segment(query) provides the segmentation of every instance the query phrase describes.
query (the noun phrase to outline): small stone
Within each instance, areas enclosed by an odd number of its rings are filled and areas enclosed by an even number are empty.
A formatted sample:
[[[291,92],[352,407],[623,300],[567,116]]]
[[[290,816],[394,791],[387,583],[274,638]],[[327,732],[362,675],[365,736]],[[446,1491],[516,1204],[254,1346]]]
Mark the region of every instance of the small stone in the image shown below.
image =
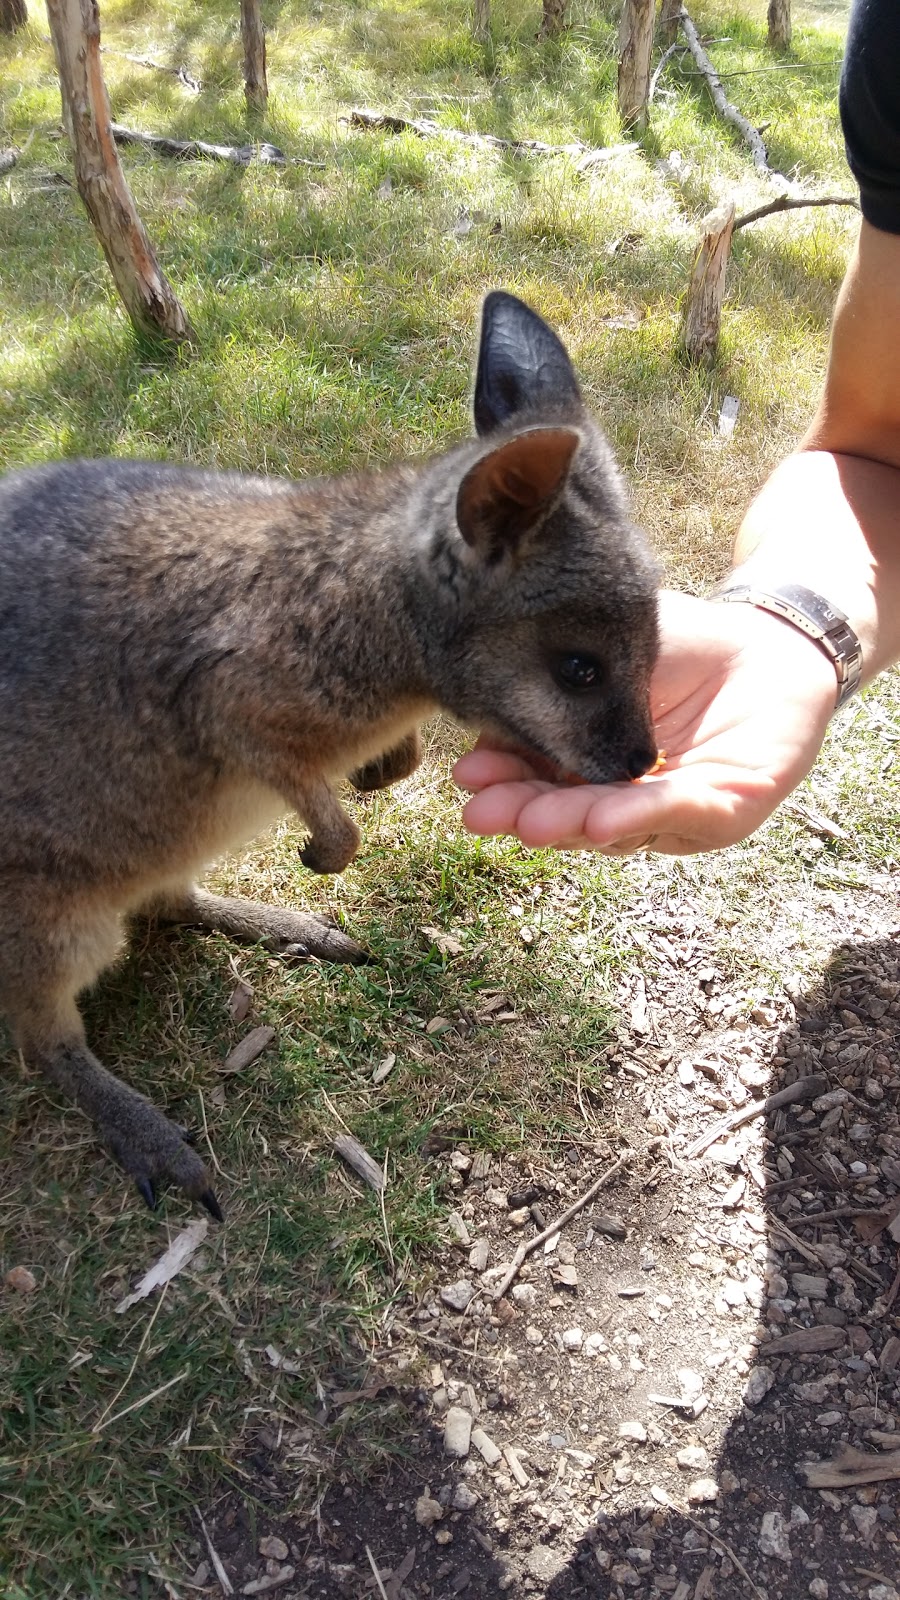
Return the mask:
[[[572,1327],[564,1331],[561,1336],[563,1347],[567,1350],[573,1352],[581,1350],[584,1343],[584,1335],[583,1330],[579,1327]]]
[[[701,1471],[710,1464],[707,1450],[701,1446],[685,1446],[677,1452],[676,1459],[678,1466],[686,1470]]]
[[[726,1278],[722,1283],[721,1292],[726,1304],[733,1308],[742,1307],[746,1302],[746,1293],[744,1285],[739,1280]]]
[[[593,1215],[592,1224],[595,1231],[607,1237],[624,1241],[627,1231],[625,1223],[618,1217],[612,1214],[603,1213]]]
[[[524,1227],[526,1223],[530,1220],[531,1215],[529,1207],[524,1207],[511,1210],[508,1214],[508,1220],[511,1225],[518,1228]]]
[[[609,1346],[603,1335],[598,1332],[594,1332],[587,1336],[584,1345],[584,1353],[593,1358],[609,1350]]]
[[[280,1538],[276,1536],[267,1536],[260,1540],[258,1547],[259,1554],[265,1558],[281,1562],[286,1561],[290,1553],[288,1545]]]
[[[445,1546],[450,1544],[453,1539],[453,1535],[450,1529],[446,1528],[439,1528],[435,1535],[435,1543],[440,1546]]]
[[[740,1480],[736,1474],[729,1469],[723,1469],[719,1475],[719,1482],[720,1492],[726,1496],[733,1494],[740,1488]]]
[[[610,1577],[614,1583],[624,1588],[638,1588],[641,1583],[640,1575],[634,1566],[627,1562],[615,1564],[611,1570]]]
[[[252,1581],[243,1586],[240,1593],[245,1596],[255,1596],[267,1594],[289,1583],[295,1575],[295,1569],[292,1565],[280,1566],[273,1563],[274,1569],[261,1578]]]
[[[771,1368],[765,1365],[760,1365],[752,1370],[745,1385],[742,1398],[745,1404],[752,1406],[758,1405],[776,1382],[776,1374]]]
[[[870,1542],[877,1527],[878,1515],[876,1506],[854,1505],[850,1507],[850,1517],[865,1542]]]
[[[528,1325],[525,1330],[525,1337],[528,1343],[536,1347],[544,1343],[544,1336],[541,1330],[533,1325]]]
[[[450,1406],[445,1420],[444,1437],[444,1450],[446,1455],[462,1459],[468,1455],[470,1446],[473,1420],[471,1413],[460,1406]]]
[[[677,1071],[678,1080],[680,1084],[685,1087],[692,1087],[696,1080],[695,1068],[689,1059],[684,1059],[678,1064]]]
[[[787,1563],[791,1563],[792,1557],[788,1535],[788,1527],[783,1516],[779,1512],[771,1511],[763,1516],[757,1542],[761,1553],[765,1556],[778,1559]]]
[[[711,1147],[708,1153],[708,1157],[728,1167],[737,1167],[742,1159],[742,1149],[736,1140],[720,1141]]]
[[[454,1283],[440,1287],[440,1299],[448,1308],[459,1313],[463,1313],[473,1298],[475,1291],[473,1284],[467,1279],[461,1279]]]
[[[502,1452],[481,1427],[475,1426],[471,1432],[471,1443],[482,1457],[488,1466],[494,1466],[502,1459]]]
[[[455,1485],[450,1503],[454,1509],[465,1512],[473,1509],[479,1502],[479,1495],[464,1482],[460,1482]]]
[[[829,1410],[818,1414],[815,1419],[816,1423],[822,1427],[830,1427],[840,1424],[843,1420],[843,1413],[838,1410]]]
[[[763,1088],[768,1082],[769,1074],[767,1069],[755,1061],[744,1059],[738,1067],[737,1076],[741,1083],[748,1089],[754,1089]]]
[[[538,1296],[534,1285],[527,1283],[519,1283],[514,1285],[511,1291],[512,1298],[521,1306],[530,1307],[536,1304]]]
[[[791,1273],[791,1285],[794,1294],[801,1298],[823,1301],[827,1299],[828,1289],[828,1280],[826,1276],[799,1272]]]
[[[487,1239],[483,1237],[475,1240],[469,1255],[469,1266],[478,1273],[483,1273],[487,1268],[489,1257],[489,1244]]]
[[[568,1558],[565,1552],[546,1545],[536,1545],[525,1558],[524,1565],[527,1576],[538,1581],[549,1581],[559,1576],[568,1566]]]
[[[687,1497],[691,1504],[701,1504],[714,1502],[718,1499],[719,1489],[717,1482],[713,1479],[706,1477],[694,1481],[688,1486]]]
[[[677,1370],[677,1379],[682,1397],[687,1401],[693,1401],[699,1398],[703,1391],[704,1381],[700,1374],[691,1369],[685,1368]]]
[[[459,1212],[451,1211],[448,1215],[447,1221],[452,1232],[459,1243],[465,1247],[469,1246],[471,1242],[469,1232],[465,1222]]]
[[[877,1583],[869,1587],[867,1592],[868,1600],[900,1600],[900,1595],[897,1590],[892,1584]]]
[[[618,1438],[624,1440],[636,1443],[644,1443],[647,1439],[647,1430],[644,1424],[637,1420],[626,1420],[618,1427]]]
[[[827,1581],[818,1577],[811,1580],[807,1591],[813,1600],[828,1600],[829,1588]]]
[[[37,1280],[30,1270],[23,1266],[17,1265],[10,1269],[5,1275],[4,1282],[7,1287],[20,1293],[27,1294],[34,1292],[37,1286]]]
[[[418,1526],[429,1529],[444,1516],[443,1506],[426,1492],[417,1499],[415,1505],[415,1519]]]

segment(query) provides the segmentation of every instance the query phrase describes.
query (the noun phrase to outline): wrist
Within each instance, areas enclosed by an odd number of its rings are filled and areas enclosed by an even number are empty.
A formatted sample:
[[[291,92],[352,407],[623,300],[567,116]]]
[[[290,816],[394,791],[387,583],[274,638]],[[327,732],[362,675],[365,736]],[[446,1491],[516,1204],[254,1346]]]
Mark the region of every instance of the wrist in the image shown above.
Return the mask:
[[[817,592],[795,583],[755,583],[750,575],[737,568],[719,586],[712,598],[720,603],[748,605],[775,617],[810,640],[830,663],[834,673],[835,685],[834,711],[843,706],[860,687],[863,671],[862,647],[844,612]]]

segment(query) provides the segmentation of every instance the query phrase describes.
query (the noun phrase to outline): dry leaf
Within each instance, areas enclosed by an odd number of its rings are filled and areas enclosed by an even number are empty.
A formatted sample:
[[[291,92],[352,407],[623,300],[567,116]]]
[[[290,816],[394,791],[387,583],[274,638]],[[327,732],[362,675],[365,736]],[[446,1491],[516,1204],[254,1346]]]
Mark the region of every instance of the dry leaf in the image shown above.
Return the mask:
[[[298,1375],[304,1371],[303,1365],[282,1354],[275,1346],[270,1344],[265,1347],[265,1355],[270,1363],[275,1369],[290,1375]]]
[[[452,1020],[441,1016],[435,1016],[426,1024],[426,1033],[433,1036],[446,1032],[454,1026]]]
[[[387,1077],[393,1068],[396,1062],[396,1054],[391,1051],[376,1068],[372,1077],[372,1083],[375,1085],[382,1083]]]
[[[383,1170],[352,1135],[341,1134],[334,1137],[333,1146],[336,1153],[370,1186],[379,1193],[384,1189],[385,1181]]]
[[[426,938],[440,953],[453,957],[463,954],[464,946],[458,939],[436,927],[424,925],[419,930]]]
[[[132,1293],[121,1300],[115,1307],[116,1314],[121,1314],[151,1293],[168,1282],[187,1265],[205,1238],[208,1230],[207,1218],[197,1218],[180,1232],[157,1262],[147,1271]]]
[[[253,989],[245,980],[239,980],[229,999],[227,1008],[231,1020],[236,1023],[242,1022],[246,1017],[251,1007],[253,994]]]
[[[237,1073],[245,1069],[257,1059],[275,1038],[275,1029],[271,1027],[261,1026],[250,1031],[232,1050],[218,1069],[220,1072]]]

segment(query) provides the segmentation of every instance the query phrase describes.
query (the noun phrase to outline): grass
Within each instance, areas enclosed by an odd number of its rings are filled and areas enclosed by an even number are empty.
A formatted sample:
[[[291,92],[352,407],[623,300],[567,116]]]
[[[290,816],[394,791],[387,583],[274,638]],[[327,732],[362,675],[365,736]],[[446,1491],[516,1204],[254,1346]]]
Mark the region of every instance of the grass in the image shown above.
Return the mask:
[[[366,1472],[403,1443],[390,1401],[329,1423],[322,1394],[356,1382],[401,1297],[428,1281],[452,1196],[444,1151],[455,1145],[552,1160],[584,1131],[580,1094],[599,1108],[620,983],[642,962],[639,921],[687,904],[717,932],[723,968],[748,1006],[791,973],[810,974],[827,951],[810,909],[823,890],[895,865],[895,820],[883,776],[896,776],[897,686],[885,678],[842,719],[808,788],[819,808],[854,822],[851,839],[822,847],[786,812],[743,847],[703,861],[573,859],[462,837],[449,767],[457,736],[436,731],[424,769],[395,792],[357,803],[365,849],[343,878],[325,888],[300,870],[290,823],[217,874],[229,890],[334,907],[376,958],[369,968],[292,967],[216,938],[173,932],[140,941],[86,1004],[97,1052],[208,1139],[230,1219],[164,1296],[118,1317],[114,1305],[185,1217],[177,1196],[152,1217],[128,1194],[76,1115],[6,1061],[6,1113],[0,1133],[0,1266],[28,1265],[39,1281],[33,1296],[0,1292],[0,1579],[4,1600],[162,1593],[160,1573],[189,1574],[202,1555],[194,1512],[235,1484],[253,1499],[248,1463],[267,1427],[292,1429],[291,1500],[308,1507],[334,1470]],[[751,491],[802,430],[821,378],[831,306],[854,230],[852,213],[809,211],[755,225],[735,241],[721,358],[709,373],[686,369],[676,353],[679,304],[701,215],[723,191],[759,198],[747,161],[684,64],[667,70],[645,147],[581,179],[567,159],[514,160],[455,142],[351,132],[340,119],[354,103],[435,117],[446,127],[565,142],[615,143],[615,6],[572,6],[571,29],[559,44],[536,44],[537,11],[496,4],[491,44],[472,43],[465,4],[310,2],[267,6],[271,107],[264,135],[313,165],[238,170],[127,153],[128,175],[161,260],[201,336],[197,355],[161,363],[135,347],[75,193],[49,176],[67,168],[52,61],[37,8],[25,33],[0,42],[0,140],[24,151],[0,190],[0,467],[74,454],[149,455],[305,475],[436,448],[464,431],[479,298],[499,283],[530,297],[559,326],[632,481],[637,507],[676,582],[702,588],[726,565],[730,535]],[[145,130],[241,142],[246,138],[234,4],[149,6],[114,0],[103,8],[105,64],[115,116]],[[729,79],[752,121],[768,121],[772,162],[830,187],[848,188],[835,107],[842,14],[804,8],[785,70]],[[723,73],[768,67],[763,5],[708,2],[698,13]],[[277,1029],[273,1048],[239,1079],[219,1070],[237,1036],[226,1007],[238,970],[254,988],[253,1019]],[[330,1140],[346,1123],[389,1173],[385,1209],[334,1161]],[[127,60],[125,52],[186,65],[205,85],[193,99],[172,78]],[[714,424],[726,392],[742,402],[734,439],[721,441]],[[501,994],[517,1017],[504,1025],[483,1019],[486,1001]],[[287,1354],[297,1372],[274,1371],[266,1348]],[[453,936],[459,953],[443,954],[432,928]],[[395,1064],[379,1085],[372,1073],[391,1054]]]

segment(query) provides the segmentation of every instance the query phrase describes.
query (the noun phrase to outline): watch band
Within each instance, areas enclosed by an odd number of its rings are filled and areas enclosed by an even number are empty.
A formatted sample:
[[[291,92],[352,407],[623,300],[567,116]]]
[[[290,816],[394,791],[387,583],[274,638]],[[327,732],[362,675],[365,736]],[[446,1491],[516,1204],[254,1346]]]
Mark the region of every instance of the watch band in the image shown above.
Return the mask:
[[[778,616],[790,623],[816,642],[828,656],[835,668],[838,685],[837,709],[844,705],[860,686],[863,665],[861,644],[844,613],[816,593],[800,585],[786,584],[770,589],[758,588],[747,581],[728,585],[714,592],[712,599],[728,603],[747,603]]]

